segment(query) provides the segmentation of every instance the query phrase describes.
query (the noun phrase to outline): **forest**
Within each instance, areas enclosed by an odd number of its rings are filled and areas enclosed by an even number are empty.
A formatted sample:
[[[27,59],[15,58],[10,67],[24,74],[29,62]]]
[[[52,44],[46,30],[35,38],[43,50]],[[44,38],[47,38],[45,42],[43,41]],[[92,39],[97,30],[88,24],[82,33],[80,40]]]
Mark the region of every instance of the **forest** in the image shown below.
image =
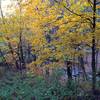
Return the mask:
[[[100,100],[100,0],[4,0],[0,0],[0,100]],[[8,1],[11,3],[7,5],[6,11],[4,10],[5,6],[3,8],[3,2],[7,3]]]

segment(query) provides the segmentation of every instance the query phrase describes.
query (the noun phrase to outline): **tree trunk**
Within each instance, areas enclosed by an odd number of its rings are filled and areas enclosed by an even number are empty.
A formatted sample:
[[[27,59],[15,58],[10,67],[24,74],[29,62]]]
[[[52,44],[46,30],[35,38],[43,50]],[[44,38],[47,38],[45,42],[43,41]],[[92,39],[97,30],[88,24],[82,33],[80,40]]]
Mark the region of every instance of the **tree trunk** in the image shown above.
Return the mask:
[[[26,67],[24,59],[23,49],[22,44],[22,33],[20,33],[19,40],[20,40],[19,43],[19,56],[20,68],[21,71],[26,68]]]
[[[95,93],[96,85],[96,71],[95,60],[95,55],[96,47],[95,43],[96,45],[95,40],[95,35],[96,21],[96,0],[93,0],[93,30],[92,43],[92,87],[93,95]]]
[[[29,44],[28,42],[28,44],[27,55],[27,59],[28,57],[27,62],[29,62],[31,61],[31,48]]]
[[[68,79],[71,80],[72,78],[72,72],[71,67],[67,67],[67,71]]]
[[[66,61],[65,64],[66,64],[67,72],[68,80],[72,80],[72,63],[70,61]]]
[[[85,69],[83,56],[80,55],[79,58],[79,62],[80,66],[82,69],[84,78],[87,80],[87,77]]]

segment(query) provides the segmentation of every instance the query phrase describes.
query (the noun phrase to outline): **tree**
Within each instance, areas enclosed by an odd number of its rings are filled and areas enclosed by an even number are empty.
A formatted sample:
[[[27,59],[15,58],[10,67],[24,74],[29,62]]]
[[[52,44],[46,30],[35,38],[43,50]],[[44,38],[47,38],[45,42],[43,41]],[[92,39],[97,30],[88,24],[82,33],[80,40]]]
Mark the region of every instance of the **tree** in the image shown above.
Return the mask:
[[[96,0],[93,1],[89,0],[84,0],[86,1],[80,0],[67,0],[69,1],[63,0],[49,0],[29,0],[27,1],[23,0],[19,0],[17,7],[14,14],[12,16],[5,19],[8,23],[2,25],[1,31],[3,32],[4,31],[4,27],[5,25],[7,29],[6,33],[6,37],[8,33],[9,33],[16,36],[17,40],[16,42],[17,48],[17,57],[19,60],[20,65],[21,69],[25,64],[24,54],[24,49],[23,49],[26,43],[30,46],[33,47],[28,51],[34,53],[35,53],[36,58],[34,62],[33,60],[31,64],[31,68],[44,66],[45,67],[55,67],[60,66],[59,63],[61,61],[67,65],[65,62],[65,58],[67,57],[72,58],[77,58],[77,59],[81,57],[81,60],[83,63],[82,56],[87,54],[84,50],[84,49],[88,48],[86,47],[92,48],[92,63],[91,65],[93,77],[92,82],[93,80],[93,91],[95,90],[96,78],[95,54],[96,47],[100,46],[95,42],[97,42],[99,34],[99,29],[100,23],[96,22],[96,18],[98,17],[99,18],[98,14],[96,14]],[[71,74],[70,69],[68,66],[69,77],[71,77]],[[85,74],[85,71],[84,66],[81,65],[82,68]],[[13,27],[15,28],[12,32],[12,25],[16,25]],[[9,41],[13,40],[12,39],[11,36]]]
[[[95,35],[96,25],[96,0],[93,0],[93,25],[92,23],[93,27],[93,31],[92,44],[92,72],[93,76],[92,74],[93,79],[92,77],[93,84],[92,82],[93,86],[92,87],[93,89],[93,95],[95,93],[96,85],[96,68],[95,64],[96,62],[95,58],[96,50],[96,45],[95,47],[96,43]]]

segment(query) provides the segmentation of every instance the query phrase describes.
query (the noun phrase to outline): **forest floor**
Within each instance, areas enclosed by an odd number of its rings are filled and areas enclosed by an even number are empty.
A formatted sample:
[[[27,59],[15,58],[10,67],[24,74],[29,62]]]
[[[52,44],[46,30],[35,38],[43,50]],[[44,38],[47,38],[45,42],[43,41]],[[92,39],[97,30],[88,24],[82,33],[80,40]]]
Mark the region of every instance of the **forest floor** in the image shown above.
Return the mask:
[[[23,73],[23,74],[19,72],[13,71],[8,71],[4,73],[2,72],[0,72],[4,75],[1,75],[0,80],[0,100],[100,100],[100,79],[97,83],[97,89],[95,95],[92,95],[91,88],[91,81],[88,80],[88,81],[81,80],[80,78],[73,79],[73,80],[70,84],[70,86],[67,82],[64,86],[60,84],[59,83],[59,71],[56,71],[56,74],[52,74],[54,75],[50,77],[50,82],[49,80],[45,80],[42,76],[36,76],[33,74],[29,72]]]

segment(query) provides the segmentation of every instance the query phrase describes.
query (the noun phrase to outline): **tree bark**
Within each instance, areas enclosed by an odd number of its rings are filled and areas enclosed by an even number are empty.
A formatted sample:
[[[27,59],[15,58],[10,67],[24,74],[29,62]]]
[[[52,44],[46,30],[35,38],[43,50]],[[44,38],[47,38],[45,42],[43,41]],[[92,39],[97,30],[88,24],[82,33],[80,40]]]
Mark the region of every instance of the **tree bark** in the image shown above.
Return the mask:
[[[65,64],[66,64],[67,72],[68,80],[72,80],[72,72],[71,67],[72,69],[72,63],[70,61],[66,61]]]
[[[82,69],[84,78],[87,80],[87,77],[84,64],[84,60],[82,55],[80,55],[79,58],[79,62],[81,69]]]
[[[96,85],[96,68],[95,63],[96,63],[95,59],[95,55],[96,51],[95,53],[96,49],[96,47],[95,43],[96,45],[95,36],[96,22],[96,0],[93,0],[93,30],[92,43],[92,87],[93,95],[95,93]]]

